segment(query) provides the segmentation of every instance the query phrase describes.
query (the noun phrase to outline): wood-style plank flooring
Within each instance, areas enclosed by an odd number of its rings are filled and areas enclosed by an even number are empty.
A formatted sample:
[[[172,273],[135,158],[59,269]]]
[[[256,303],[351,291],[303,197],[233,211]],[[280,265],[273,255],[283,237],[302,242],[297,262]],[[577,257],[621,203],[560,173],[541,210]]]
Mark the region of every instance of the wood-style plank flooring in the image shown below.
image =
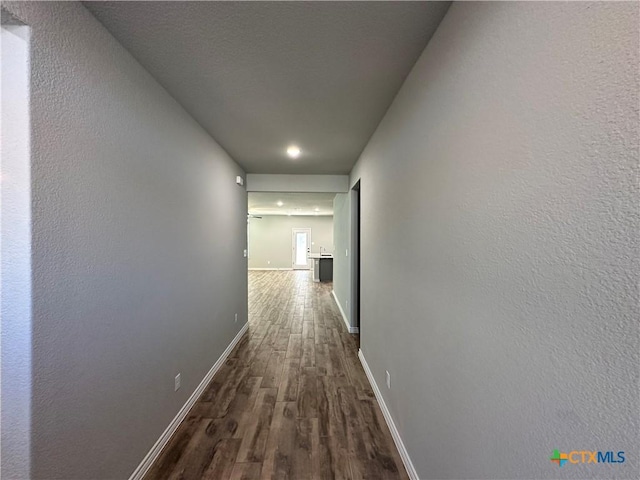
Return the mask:
[[[308,271],[251,271],[249,275],[249,329],[216,375],[145,478],[149,480],[162,479],[404,479],[408,478],[357,355],[357,338],[347,332],[331,294],[331,284],[314,284]]]

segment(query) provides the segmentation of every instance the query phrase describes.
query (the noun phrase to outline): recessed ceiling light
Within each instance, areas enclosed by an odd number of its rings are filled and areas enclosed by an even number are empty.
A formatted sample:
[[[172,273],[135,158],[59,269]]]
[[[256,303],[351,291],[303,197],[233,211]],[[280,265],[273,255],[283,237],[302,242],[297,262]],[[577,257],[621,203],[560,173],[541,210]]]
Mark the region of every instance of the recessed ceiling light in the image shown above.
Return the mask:
[[[316,206],[314,210],[316,211],[314,212],[318,212],[321,210],[317,207]]]
[[[280,208],[281,207],[283,206],[283,202],[282,201],[278,201],[277,204]]]
[[[292,158],[297,158],[299,157],[301,152],[300,148],[294,145],[292,145],[287,148],[287,154]]]

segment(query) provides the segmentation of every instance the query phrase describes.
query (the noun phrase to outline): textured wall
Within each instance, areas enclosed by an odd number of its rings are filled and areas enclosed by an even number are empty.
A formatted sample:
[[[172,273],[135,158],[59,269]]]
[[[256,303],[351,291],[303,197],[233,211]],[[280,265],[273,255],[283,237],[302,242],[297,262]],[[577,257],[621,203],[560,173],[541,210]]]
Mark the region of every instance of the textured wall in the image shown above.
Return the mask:
[[[332,216],[264,216],[260,218],[251,218],[248,227],[249,255],[248,268],[292,268],[292,228],[311,228],[311,241],[315,244],[311,246],[311,253],[320,253],[320,247],[329,252],[333,252],[333,221]]]
[[[128,477],[238,331],[246,320],[246,262],[242,253],[246,245],[246,192],[235,184],[235,176],[244,173],[196,123],[79,3],[6,3],[6,6],[32,28],[32,131],[33,339],[32,472],[34,478],[95,479]],[[182,388],[174,393],[174,375],[182,372]],[[241,319],[233,323],[236,311]]]
[[[367,185],[362,197],[362,349],[422,479],[639,478],[639,312],[638,71],[638,3],[460,2],[452,6],[363,153],[351,176]],[[553,449],[625,450],[628,456],[625,464],[553,465],[549,460]],[[384,384],[385,368],[391,373],[391,391]]]
[[[351,304],[351,263],[350,258],[347,254],[347,250],[351,251],[351,220],[350,199],[351,193],[337,194],[334,200],[334,224],[333,228],[335,249],[333,267],[333,290],[339,302],[349,321],[351,322],[351,311],[349,307]]]

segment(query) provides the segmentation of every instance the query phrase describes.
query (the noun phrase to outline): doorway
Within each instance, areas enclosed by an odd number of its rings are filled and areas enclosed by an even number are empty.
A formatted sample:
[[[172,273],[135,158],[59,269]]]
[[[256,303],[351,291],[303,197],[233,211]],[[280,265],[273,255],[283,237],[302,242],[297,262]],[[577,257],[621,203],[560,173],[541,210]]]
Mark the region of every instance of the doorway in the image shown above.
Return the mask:
[[[310,270],[310,261],[309,257],[311,245],[311,228],[292,228],[292,268],[295,270]]]

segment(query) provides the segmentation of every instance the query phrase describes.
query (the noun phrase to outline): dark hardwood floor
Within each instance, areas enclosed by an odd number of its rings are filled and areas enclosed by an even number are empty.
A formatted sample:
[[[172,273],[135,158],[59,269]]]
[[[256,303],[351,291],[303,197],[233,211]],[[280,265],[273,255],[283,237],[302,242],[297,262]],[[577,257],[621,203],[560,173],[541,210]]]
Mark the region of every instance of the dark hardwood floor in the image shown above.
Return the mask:
[[[249,329],[216,375],[145,478],[149,480],[162,479],[402,479],[408,478],[376,400],[357,356],[357,340],[347,331],[331,295],[331,284],[314,284],[308,271],[251,271],[249,275]]]

